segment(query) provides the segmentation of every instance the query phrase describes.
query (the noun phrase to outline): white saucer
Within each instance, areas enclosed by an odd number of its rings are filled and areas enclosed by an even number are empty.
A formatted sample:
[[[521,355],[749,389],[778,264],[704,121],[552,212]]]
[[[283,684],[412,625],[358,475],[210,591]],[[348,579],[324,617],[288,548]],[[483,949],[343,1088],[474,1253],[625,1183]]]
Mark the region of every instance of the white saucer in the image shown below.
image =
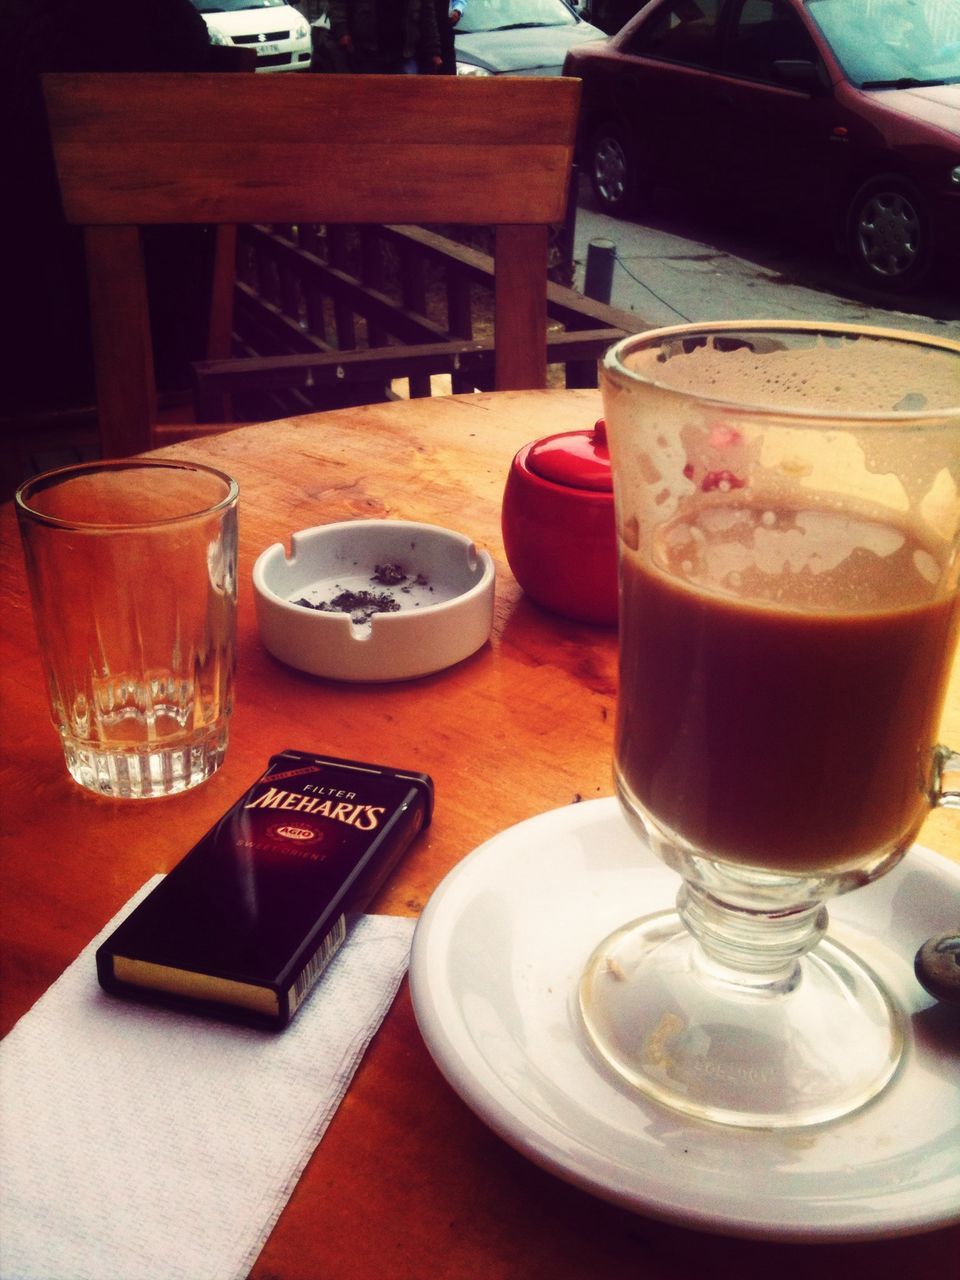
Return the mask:
[[[927,937],[956,927],[960,908],[960,868],[926,849],[915,848],[889,876],[831,903],[831,932],[869,962],[910,1015],[913,1035],[904,1066],[884,1094],[860,1112],[830,1125],[786,1130],[736,1130],[688,1119],[632,1092],[601,1067],[580,1030],[573,992],[595,942],[627,920],[672,905],[679,881],[632,835],[612,797],[555,810],[513,827],[479,847],[450,873],[432,895],[415,933],[410,971],[413,1000],[420,1029],[435,1061],[455,1091],[502,1138],[550,1172],[604,1199],[685,1226],[736,1236],[813,1242],[911,1234],[960,1221],[960,1024],[956,1009],[934,1003],[913,976],[913,955]]]

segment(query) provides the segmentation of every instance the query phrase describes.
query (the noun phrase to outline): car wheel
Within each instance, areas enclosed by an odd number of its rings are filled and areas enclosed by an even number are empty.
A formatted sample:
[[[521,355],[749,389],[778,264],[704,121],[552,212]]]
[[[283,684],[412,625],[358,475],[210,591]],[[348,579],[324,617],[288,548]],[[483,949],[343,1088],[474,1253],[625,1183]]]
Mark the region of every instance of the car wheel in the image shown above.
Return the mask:
[[[925,200],[921,192],[909,180],[896,175],[886,175],[872,179],[861,186],[849,206],[847,245],[852,264],[861,279],[876,286],[894,290],[910,288],[919,284],[929,271],[933,255],[933,238]]]
[[[619,217],[625,217],[636,211],[640,203],[639,168],[634,147],[627,139],[626,131],[620,126],[608,123],[596,128],[591,136],[589,158],[591,184],[598,203],[604,212]]]

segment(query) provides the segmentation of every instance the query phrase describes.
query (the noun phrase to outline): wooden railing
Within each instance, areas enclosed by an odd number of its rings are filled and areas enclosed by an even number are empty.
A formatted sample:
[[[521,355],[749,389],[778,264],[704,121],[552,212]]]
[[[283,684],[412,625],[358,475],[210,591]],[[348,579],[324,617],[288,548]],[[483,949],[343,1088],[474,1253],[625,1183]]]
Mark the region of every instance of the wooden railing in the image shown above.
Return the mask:
[[[390,398],[399,393],[416,397],[431,394],[436,375],[447,375],[452,392],[492,387],[495,334],[492,327],[493,261],[482,229],[470,228],[475,243],[465,243],[457,229],[387,226],[300,226],[247,226],[239,229],[234,304],[233,359],[204,360],[196,365],[198,417],[207,422],[257,420]],[[548,285],[548,358],[551,384],[594,387],[597,358],[619,335],[645,326],[638,317],[586,298],[560,283]],[[559,229],[551,250],[558,276],[567,276],[564,230]]]

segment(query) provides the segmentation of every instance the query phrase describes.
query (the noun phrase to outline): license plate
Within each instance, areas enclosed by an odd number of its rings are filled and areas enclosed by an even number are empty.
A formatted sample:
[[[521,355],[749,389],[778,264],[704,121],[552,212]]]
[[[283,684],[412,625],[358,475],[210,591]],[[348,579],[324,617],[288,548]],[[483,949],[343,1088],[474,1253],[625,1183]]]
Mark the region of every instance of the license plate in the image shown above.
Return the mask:
[[[280,52],[280,47],[278,43],[266,43],[257,45],[258,56],[269,56]]]

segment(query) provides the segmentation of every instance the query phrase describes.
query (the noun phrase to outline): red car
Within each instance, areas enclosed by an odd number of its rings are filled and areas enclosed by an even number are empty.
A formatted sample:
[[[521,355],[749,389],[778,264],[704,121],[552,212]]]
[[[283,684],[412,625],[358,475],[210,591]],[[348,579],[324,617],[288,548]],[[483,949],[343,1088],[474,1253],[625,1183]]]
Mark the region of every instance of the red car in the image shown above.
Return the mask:
[[[859,277],[880,287],[906,289],[918,284],[938,259],[960,255],[960,0],[651,0],[612,38],[570,50],[562,71],[583,80],[580,155],[602,209],[624,217],[638,210],[657,184],[694,190],[707,199],[739,199],[822,220],[839,234]]]

